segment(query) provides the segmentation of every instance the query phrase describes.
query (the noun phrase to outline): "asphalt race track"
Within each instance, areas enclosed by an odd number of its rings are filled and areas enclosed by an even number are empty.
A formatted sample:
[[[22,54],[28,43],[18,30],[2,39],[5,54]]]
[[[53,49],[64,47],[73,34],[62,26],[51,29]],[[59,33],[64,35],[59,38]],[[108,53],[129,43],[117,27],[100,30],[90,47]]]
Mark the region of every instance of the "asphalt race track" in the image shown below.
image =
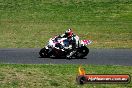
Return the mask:
[[[90,52],[86,58],[80,59],[82,58],[78,59],[70,59],[72,60],[64,59],[47,58],[40,58],[38,53],[40,49],[14,49],[8,48],[10,49],[0,49],[0,63],[13,64],[87,64],[104,65],[119,65],[132,66],[132,49],[90,49]]]

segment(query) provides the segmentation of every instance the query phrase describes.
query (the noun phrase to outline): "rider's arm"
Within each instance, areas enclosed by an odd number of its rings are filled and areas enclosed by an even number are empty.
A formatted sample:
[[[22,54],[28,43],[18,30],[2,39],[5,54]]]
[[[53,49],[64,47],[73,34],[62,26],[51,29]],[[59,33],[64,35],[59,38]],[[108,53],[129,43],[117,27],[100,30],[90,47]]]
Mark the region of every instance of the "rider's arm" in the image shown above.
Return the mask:
[[[54,38],[55,42],[56,40],[57,42],[58,38],[62,38],[66,35],[64,34],[56,36]]]
[[[61,36],[61,38],[63,38],[65,37],[65,34],[63,34],[59,36]]]

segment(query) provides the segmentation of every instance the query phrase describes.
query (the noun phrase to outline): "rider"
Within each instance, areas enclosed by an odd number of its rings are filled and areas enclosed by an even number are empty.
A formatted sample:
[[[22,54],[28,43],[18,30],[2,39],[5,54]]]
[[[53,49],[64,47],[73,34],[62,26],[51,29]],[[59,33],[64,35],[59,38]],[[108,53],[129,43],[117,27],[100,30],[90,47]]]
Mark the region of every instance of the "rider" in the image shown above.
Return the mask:
[[[67,47],[64,48],[66,49],[70,49],[71,51],[67,56],[67,58],[70,58],[75,52],[77,44],[79,40],[79,37],[72,32],[72,29],[68,29],[67,31],[66,29],[66,32],[60,36],[57,37],[60,38],[67,38],[69,42],[69,46]]]

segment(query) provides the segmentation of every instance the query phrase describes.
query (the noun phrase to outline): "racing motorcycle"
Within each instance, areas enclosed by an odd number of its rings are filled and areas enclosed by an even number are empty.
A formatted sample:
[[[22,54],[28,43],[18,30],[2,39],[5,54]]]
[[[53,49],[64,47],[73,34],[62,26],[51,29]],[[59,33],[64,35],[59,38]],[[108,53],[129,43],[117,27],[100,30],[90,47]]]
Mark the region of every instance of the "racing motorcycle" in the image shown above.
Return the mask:
[[[69,42],[67,38],[59,38],[53,37],[55,38],[50,38],[47,45],[43,48],[40,50],[39,55],[44,58],[54,57],[56,58],[60,58],[64,57],[62,58],[67,58],[67,56],[71,51],[72,53],[72,45],[70,49],[69,47]],[[76,40],[76,46],[74,54],[69,58],[84,58],[89,52],[89,50],[86,46],[86,45],[91,44],[92,41],[90,40],[79,40],[79,37],[77,37]]]

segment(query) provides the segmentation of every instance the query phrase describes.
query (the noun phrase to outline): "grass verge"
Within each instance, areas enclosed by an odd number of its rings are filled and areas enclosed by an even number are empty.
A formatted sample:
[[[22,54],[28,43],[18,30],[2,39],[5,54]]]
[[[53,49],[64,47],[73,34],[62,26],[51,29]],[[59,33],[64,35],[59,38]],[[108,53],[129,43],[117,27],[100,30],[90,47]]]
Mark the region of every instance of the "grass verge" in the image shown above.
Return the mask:
[[[78,85],[75,80],[78,73],[78,69],[79,65],[54,65],[50,64],[44,65],[30,65],[6,64],[0,64],[0,88],[57,88],[81,88],[79,87],[86,88],[130,88],[132,87],[132,83],[128,84],[92,84]],[[94,65],[83,65],[83,66],[88,74],[130,74],[132,77],[132,66],[117,66],[105,65],[107,66],[101,65],[102,66]]]
[[[75,33],[82,39],[89,39],[93,40],[93,44],[89,47],[98,48],[132,48],[132,15],[132,1],[130,0],[65,0],[32,0],[1,0],[0,7],[0,48],[34,48],[43,47],[43,46],[49,38],[59,34],[62,34],[65,30],[69,28],[73,28]]]

